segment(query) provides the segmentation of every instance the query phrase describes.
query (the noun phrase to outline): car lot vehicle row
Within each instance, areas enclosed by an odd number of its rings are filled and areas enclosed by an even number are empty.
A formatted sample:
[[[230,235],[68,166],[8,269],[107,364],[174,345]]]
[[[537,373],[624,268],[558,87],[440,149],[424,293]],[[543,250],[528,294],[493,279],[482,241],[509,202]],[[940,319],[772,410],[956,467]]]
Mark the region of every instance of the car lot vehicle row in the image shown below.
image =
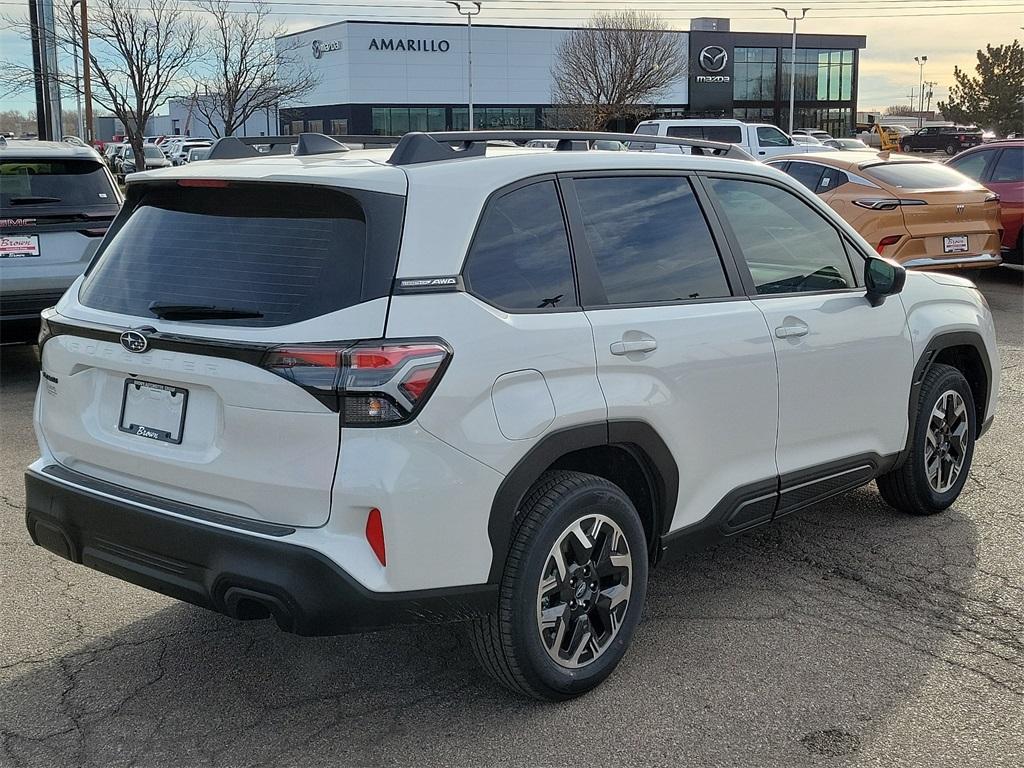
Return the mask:
[[[622,659],[641,615],[650,566],[687,547],[754,528],[875,478],[889,504],[913,514],[935,514],[954,502],[967,479],[975,441],[994,417],[999,365],[988,306],[970,282],[950,275],[913,273],[884,258],[819,198],[782,173],[726,145],[700,140],[660,139],[696,153],[556,151],[487,146],[505,133],[409,134],[394,149],[350,151],[323,136],[302,135],[294,155],[246,154],[241,143],[222,142],[202,164],[129,176],[127,201],[92,267],[45,317],[36,415],[40,457],[26,472],[27,526],[34,541],[61,556],[240,619],[272,616],[283,629],[305,634],[359,631],[412,621],[464,620],[478,659],[497,681],[527,696],[562,700],[598,686]],[[528,132],[513,138],[590,142],[595,134]]]

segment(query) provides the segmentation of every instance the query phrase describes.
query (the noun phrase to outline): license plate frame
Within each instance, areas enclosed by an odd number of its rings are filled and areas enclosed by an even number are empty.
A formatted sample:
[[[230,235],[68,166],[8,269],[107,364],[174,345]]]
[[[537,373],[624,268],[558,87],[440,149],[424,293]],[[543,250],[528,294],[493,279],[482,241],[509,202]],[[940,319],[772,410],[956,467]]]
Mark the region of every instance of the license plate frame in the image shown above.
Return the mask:
[[[39,235],[3,234],[0,238],[0,259],[36,258],[41,256],[39,241]]]
[[[965,253],[969,251],[969,237],[964,235],[943,236],[943,252],[949,254],[954,253]]]
[[[187,389],[129,377],[124,383],[118,428],[122,432],[170,444],[178,445],[182,443],[189,394]],[[174,401],[180,395],[180,402]],[[147,424],[142,421],[157,422]]]

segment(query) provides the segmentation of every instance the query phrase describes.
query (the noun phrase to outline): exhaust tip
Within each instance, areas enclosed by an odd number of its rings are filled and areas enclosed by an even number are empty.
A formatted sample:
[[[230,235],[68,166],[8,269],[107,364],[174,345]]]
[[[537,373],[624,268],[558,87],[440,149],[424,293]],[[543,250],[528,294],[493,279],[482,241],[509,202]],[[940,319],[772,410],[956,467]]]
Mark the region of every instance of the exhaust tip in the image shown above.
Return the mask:
[[[292,631],[294,621],[291,612],[285,604],[276,596],[242,587],[232,586],[225,590],[223,599],[226,613],[231,617],[243,621],[261,620],[272,617],[282,631]]]

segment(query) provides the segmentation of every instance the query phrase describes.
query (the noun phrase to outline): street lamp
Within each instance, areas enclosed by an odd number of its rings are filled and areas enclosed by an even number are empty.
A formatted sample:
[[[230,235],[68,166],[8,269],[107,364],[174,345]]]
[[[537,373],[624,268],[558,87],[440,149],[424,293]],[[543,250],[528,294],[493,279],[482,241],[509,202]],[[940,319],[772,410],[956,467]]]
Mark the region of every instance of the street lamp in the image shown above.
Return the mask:
[[[923,69],[928,60],[926,55],[916,56],[913,58],[919,67],[919,98],[918,121],[919,130],[923,125],[924,92],[923,87],[924,83],[923,78]]]
[[[473,85],[472,72],[472,17],[480,13],[481,9],[481,2],[474,1],[465,3],[460,0],[444,0],[449,4],[455,7],[459,14],[465,16],[467,20],[467,61],[468,83],[468,126],[471,132],[474,128],[472,85]]]
[[[792,29],[791,56],[790,96],[789,109],[789,133],[792,134],[794,126],[795,86],[796,58],[797,28],[797,22],[804,19],[807,13],[812,8],[802,8],[799,18],[795,14],[791,17],[787,9],[779,7],[773,7],[772,9],[782,12],[787,20],[791,20],[793,24]]]

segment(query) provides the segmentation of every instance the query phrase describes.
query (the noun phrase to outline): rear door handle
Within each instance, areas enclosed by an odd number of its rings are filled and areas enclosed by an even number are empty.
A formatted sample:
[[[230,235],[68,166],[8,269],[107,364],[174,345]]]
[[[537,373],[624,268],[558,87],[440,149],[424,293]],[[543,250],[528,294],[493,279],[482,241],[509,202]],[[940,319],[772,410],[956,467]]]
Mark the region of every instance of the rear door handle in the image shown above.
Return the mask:
[[[808,326],[801,324],[792,324],[790,325],[783,325],[776,328],[775,333],[776,337],[780,338],[792,338],[805,336],[808,332]]]
[[[610,350],[613,355],[626,355],[632,353],[644,353],[651,352],[657,349],[657,343],[655,339],[651,338],[643,338],[643,339],[615,341],[610,344]]]

